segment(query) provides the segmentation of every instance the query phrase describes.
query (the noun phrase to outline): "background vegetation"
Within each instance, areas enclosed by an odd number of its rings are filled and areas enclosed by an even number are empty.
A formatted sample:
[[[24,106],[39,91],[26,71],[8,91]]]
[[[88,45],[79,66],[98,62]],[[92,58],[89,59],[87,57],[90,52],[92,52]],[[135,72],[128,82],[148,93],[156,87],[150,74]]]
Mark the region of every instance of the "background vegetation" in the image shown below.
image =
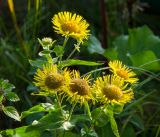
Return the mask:
[[[51,19],[55,13],[65,10],[75,12],[83,16],[89,22],[92,35],[89,40],[85,42],[80,54],[77,53],[75,57],[81,59],[106,62],[109,60],[118,59],[122,60],[124,63],[132,67],[139,75],[140,81],[143,81],[136,87],[135,101],[128,105],[121,114],[116,115],[120,132],[122,137],[156,137],[160,136],[160,90],[159,80],[160,82],[160,65],[159,61],[160,55],[160,38],[158,37],[160,34],[160,16],[158,15],[160,12],[157,6],[160,2],[157,0],[111,0],[83,0],[79,1],[73,0],[49,0],[45,1],[39,0],[1,0],[0,3],[0,78],[7,79],[15,85],[14,93],[15,91],[22,100],[18,103],[11,104],[14,106],[21,112],[45,100],[46,99],[29,95],[33,92],[34,88],[32,84],[32,77],[35,70],[30,67],[29,59],[34,59],[38,57],[37,54],[40,49],[37,38],[42,38],[50,35],[53,38],[59,38],[59,36],[54,33],[52,28]],[[14,128],[31,123],[35,119],[41,118],[41,113],[28,117],[20,123],[9,118],[0,111],[0,130],[11,128]],[[112,137],[113,134],[108,124],[99,131],[100,137]],[[80,67],[79,69],[84,73],[91,68],[88,67]],[[71,50],[68,44],[68,54]],[[5,105],[11,105],[6,100]]]

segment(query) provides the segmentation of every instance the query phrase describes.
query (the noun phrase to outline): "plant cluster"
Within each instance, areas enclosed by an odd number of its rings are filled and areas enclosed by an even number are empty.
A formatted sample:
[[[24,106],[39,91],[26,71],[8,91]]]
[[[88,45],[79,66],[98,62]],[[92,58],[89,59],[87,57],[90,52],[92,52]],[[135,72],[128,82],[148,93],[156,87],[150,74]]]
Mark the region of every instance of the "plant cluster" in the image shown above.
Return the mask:
[[[104,117],[103,121],[110,122],[114,135],[118,137],[120,136],[118,130],[116,122],[114,117],[114,113],[119,113],[123,110],[123,106],[127,103],[132,101],[134,97],[134,86],[138,81],[136,74],[128,67],[118,60],[114,60],[109,62],[107,67],[96,69],[81,75],[79,71],[74,69],[71,69],[70,66],[75,65],[84,65],[89,66],[102,65],[102,63],[81,60],[75,59],[70,59],[76,51],[80,52],[81,44],[89,37],[90,33],[89,28],[88,30],[89,25],[85,19],[79,15],[70,13],[71,12],[61,12],[55,15],[52,19],[53,27],[56,33],[60,34],[64,37],[64,41],[63,45],[58,45],[56,40],[53,41],[52,38],[46,37],[42,39],[43,40],[38,39],[41,46],[43,50],[38,53],[42,58],[34,61],[30,60],[31,65],[38,67],[35,73],[34,78],[34,83],[37,88],[37,92],[31,93],[34,95],[45,96],[51,103],[42,103],[31,108],[27,111],[22,112],[18,120],[19,121],[26,117],[35,113],[43,112],[47,112],[40,120],[36,120],[32,122],[32,124],[26,127],[17,128],[15,134],[10,130],[3,131],[1,135],[20,135],[21,137],[26,136],[29,134],[35,137],[44,136],[46,131],[52,132],[55,136],[79,136],[79,133],[74,132],[74,128],[77,127],[78,129],[78,123],[80,122],[82,126],[81,129],[81,136],[99,136],[96,132],[96,127],[100,127],[104,125],[100,121],[100,117]],[[67,60],[63,58],[69,37],[76,40],[73,51],[68,55]],[[93,73],[107,69],[111,72],[108,74],[103,74],[102,76],[92,77]],[[82,114],[79,115],[74,113],[75,108],[80,106],[82,110]],[[17,117],[13,117],[12,112],[6,111],[11,113],[7,116],[9,116],[17,120]],[[56,57],[52,58],[54,53]]]

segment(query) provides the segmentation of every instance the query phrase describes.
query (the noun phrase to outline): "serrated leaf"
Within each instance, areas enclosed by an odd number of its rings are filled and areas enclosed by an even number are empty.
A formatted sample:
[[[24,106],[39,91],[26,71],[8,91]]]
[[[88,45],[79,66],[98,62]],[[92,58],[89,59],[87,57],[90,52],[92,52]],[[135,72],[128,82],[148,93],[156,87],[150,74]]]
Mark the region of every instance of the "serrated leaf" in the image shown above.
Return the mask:
[[[14,102],[19,101],[20,100],[17,94],[13,92],[9,92],[5,95],[7,99],[8,100]]]
[[[21,121],[21,119],[16,109],[12,106],[5,106],[7,107],[3,107],[2,109],[5,114],[10,117],[18,121]]]
[[[62,67],[72,66],[76,65],[80,65],[93,66],[101,65],[104,63],[100,63],[89,61],[80,60],[70,59],[71,60],[62,61]]]

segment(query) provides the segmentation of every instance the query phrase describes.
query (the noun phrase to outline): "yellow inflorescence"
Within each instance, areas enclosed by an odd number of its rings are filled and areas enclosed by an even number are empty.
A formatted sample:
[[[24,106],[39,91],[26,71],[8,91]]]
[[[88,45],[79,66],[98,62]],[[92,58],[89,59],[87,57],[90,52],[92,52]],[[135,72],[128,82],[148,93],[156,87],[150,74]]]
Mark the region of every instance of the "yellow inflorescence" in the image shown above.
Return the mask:
[[[63,36],[67,37],[71,37],[75,39],[80,42],[83,42],[84,39],[88,39],[89,33],[90,31],[88,29],[89,25],[85,19],[83,19],[83,17],[79,15],[70,13],[71,12],[64,11],[66,12],[59,12],[58,14],[54,15],[54,17],[52,19],[53,27],[56,33],[61,34]]]
[[[116,60],[114,61],[110,61],[108,65],[109,65],[110,69],[113,73],[113,74],[118,76],[122,78],[124,78],[122,79],[126,82],[128,82],[132,84],[136,83],[138,80],[138,78],[136,78],[136,74],[129,68],[125,65],[123,65],[121,61]]]
[[[105,104],[111,103],[124,104],[131,101],[133,98],[133,91],[130,89],[126,89],[127,85],[128,84],[125,84],[124,80],[118,76],[112,75],[106,75],[108,76],[99,77],[94,83],[93,88],[94,94],[97,100],[102,103]]]
[[[89,75],[85,77],[81,78],[80,75],[80,73],[78,71],[74,70],[70,72],[70,78],[71,76],[70,82],[68,88],[66,92],[66,96],[67,96],[69,101],[73,104],[76,103],[80,103],[81,105],[85,103],[85,101],[91,100],[93,101],[94,99],[92,95],[91,89],[89,81],[89,77],[90,77]]]
[[[69,75],[68,71],[65,70],[61,72],[58,71],[57,66],[58,65],[52,65],[51,64],[44,66],[43,69],[38,69],[34,77],[35,82],[34,83],[36,86],[41,87],[39,88],[45,91],[47,91],[51,93],[56,93],[54,92],[65,90],[65,88],[69,80]]]

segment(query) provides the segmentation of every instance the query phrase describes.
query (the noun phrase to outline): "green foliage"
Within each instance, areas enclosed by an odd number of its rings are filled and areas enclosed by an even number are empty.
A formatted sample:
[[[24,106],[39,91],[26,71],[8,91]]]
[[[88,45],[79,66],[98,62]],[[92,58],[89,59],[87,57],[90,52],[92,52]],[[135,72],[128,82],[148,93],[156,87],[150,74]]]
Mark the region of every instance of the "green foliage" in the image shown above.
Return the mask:
[[[111,47],[105,51],[104,56],[112,60],[115,59],[119,59],[123,61],[125,63],[132,66],[138,67],[149,70],[159,70],[160,66],[159,62],[158,61],[159,55],[157,51],[160,46],[160,38],[154,35],[152,31],[146,26],[142,27],[133,29],[129,29],[129,35],[123,35],[118,37],[113,43],[113,47]]]

